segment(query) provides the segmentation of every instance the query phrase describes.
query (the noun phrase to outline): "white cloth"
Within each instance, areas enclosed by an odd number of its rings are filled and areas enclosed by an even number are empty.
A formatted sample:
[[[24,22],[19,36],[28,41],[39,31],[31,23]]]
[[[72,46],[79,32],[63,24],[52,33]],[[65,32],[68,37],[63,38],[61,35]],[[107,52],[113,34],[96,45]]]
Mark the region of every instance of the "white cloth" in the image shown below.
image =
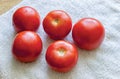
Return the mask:
[[[0,16],[0,79],[120,79],[120,0],[23,0],[21,3],[11,9],[11,10]],[[98,19],[104,25],[106,34],[105,33],[105,38],[103,42],[100,47],[94,50],[90,51],[88,51],[82,50],[78,48],[79,52],[79,57],[77,65],[70,72],[66,73],[59,73],[54,71],[49,68],[45,60],[45,56],[46,50],[48,46],[54,40],[49,39],[43,29],[42,24],[43,19],[50,10],[63,10],[67,12],[71,17],[73,21],[73,25],[80,19],[84,17],[92,17]],[[11,52],[12,43],[15,35],[15,32],[13,28],[12,21],[12,16],[16,9],[17,9],[22,6],[26,6],[26,5],[34,8],[40,13],[41,19],[41,24],[39,30],[36,32],[41,36],[43,43],[43,49],[42,53],[38,59],[37,61],[30,63],[22,63],[14,59]],[[64,39],[73,42],[72,38],[71,33]]]

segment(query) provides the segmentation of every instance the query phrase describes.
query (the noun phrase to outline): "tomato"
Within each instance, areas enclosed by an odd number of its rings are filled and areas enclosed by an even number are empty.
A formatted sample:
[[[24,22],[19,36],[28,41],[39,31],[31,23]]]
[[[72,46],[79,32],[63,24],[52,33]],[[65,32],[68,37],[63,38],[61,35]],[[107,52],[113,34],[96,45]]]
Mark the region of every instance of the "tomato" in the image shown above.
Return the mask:
[[[59,40],[62,39],[68,35],[71,30],[72,26],[72,21],[70,17],[65,11],[59,10],[55,10],[50,12],[46,15],[46,16],[43,21],[43,26],[44,30],[51,38],[55,40]]]
[[[103,40],[105,35],[105,30],[103,26],[97,19],[91,18],[83,18],[77,22],[74,26],[72,31],[72,35],[73,39],[78,46],[83,49],[90,50],[94,49],[98,47],[99,47]]]
[[[47,48],[46,55],[46,60],[48,64],[52,69],[57,71],[60,72],[67,72],[73,68],[76,64],[78,59],[78,51],[76,47],[72,44],[68,42],[60,40],[55,42],[54,42],[48,46],[50,47]]]
[[[16,10],[13,15],[13,20],[12,18],[13,22],[13,25],[16,32],[24,31],[28,31],[26,30],[31,31],[35,31],[39,28],[40,22],[40,16],[38,12],[33,8],[28,6],[23,6],[25,7],[22,7]]]
[[[15,37],[14,42],[13,40],[12,52],[14,57],[20,61],[25,62],[31,62],[36,60],[40,54],[42,50],[42,41],[40,37],[39,37],[37,33],[30,31],[25,31],[18,33]]]

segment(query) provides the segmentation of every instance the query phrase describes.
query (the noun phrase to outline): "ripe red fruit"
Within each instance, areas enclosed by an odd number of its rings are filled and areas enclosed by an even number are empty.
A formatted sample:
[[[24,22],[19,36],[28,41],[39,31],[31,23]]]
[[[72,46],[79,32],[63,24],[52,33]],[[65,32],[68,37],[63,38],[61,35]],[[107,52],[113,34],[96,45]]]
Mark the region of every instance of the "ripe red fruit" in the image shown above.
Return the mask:
[[[15,58],[19,60],[19,61],[26,62],[31,62],[37,59],[40,54],[42,50],[42,41],[40,37],[39,37],[37,33],[30,31],[24,31],[19,33],[18,33],[15,38],[13,42],[12,51],[13,54]]]
[[[91,18],[84,18],[80,20],[74,25],[72,32],[72,35],[73,39],[78,46],[83,49],[90,50],[94,49],[100,46],[104,38],[105,34],[105,30],[103,26],[97,19]]]
[[[35,31],[39,28],[40,22],[40,16],[38,12],[33,8],[28,6],[23,6],[25,7],[22,7],[16,10],[14,14],[13,13],[13,18],[12,19],[14,28],[16,32],[25,31]]]
[[[72,26],[72,21],[70,17],[65,11],[59,10],[56,10],[49,12],[46,16],[43,21],[43,26],[44,30],[52,39],[57,40],[62,39],[68,35],[71,30]]]
[[[50,45],[47,49],[46,54],[46,60],[50,67],[55,70],[59,72],[67,72],[71,70],[76,64],[78,59],[78,51],[76,47],[72,44],[68,42],[60,40],[61,41],[57,41],[51,44]]]

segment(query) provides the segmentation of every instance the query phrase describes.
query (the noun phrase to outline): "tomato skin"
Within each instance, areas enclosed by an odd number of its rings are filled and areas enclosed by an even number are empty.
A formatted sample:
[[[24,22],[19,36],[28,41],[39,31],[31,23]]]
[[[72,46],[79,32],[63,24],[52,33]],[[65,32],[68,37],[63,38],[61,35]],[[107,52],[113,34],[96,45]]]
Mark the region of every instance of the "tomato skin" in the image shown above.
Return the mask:
[[[58,41],[57,41],[51,44],[50,45],[47,49],[46,54],[46,60],[48,64],[52,69],[57,71],[60,72],[67,72],[71,70],[76,64],[78,59],[78,50],[77,49],[74,45],[70,43],[65,41],[60,40]]]
[[[83,49],[90,50],[92,50],[100,46],[105,36],[105,30],[103,26],[97,19],[91,18],[83,18],[77,22],[74,26],[72,31],[72,35],[73,39],[78,46]]]
[[[27,31],[35,31],[39,28],[40,22],[40,16],[38,12],[33,8],[28,6],[23,6],[25,7],[22,7],[18,9],[14,12],[13,17],[12,19],[14,28],[16,32]]]
[[[40,37],[39,37],[37,33],[30,31],[24,31],[19,33],[18,33],[15,38],[13,42],[12,51],[14,57],[20,61],[25,62],[31,62],[36,60],[40,54],[42,50],[42,41]]]
[[[68,35],[71,30],[72,26],[72,21],[70,17],[65,11],[59,10],[54,10],[50,12],[46,15],[46,16],[43,21],[43,26],[44,30],[51,38],[55,40],[59,40],[64,38]]]

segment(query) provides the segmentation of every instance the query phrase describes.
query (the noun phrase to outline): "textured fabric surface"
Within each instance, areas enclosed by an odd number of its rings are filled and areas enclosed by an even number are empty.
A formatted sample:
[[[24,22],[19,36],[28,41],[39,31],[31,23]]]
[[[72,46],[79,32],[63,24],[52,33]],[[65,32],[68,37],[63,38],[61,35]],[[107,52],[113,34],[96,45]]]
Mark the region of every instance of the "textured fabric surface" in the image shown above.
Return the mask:
[[[120,79],[120,28],[120,0],[24,0],[19,4],[6,13],[0,16],[0,79]],[[49,68],[45,60],[45,53],[48,46],[54,40],[49,39],[43,29],[42,24],[43,19],[48,12],[52,10],[59,10],[57,9],[66,11],[71,17],[73,21],[73,24],[83,17],[92,17],[98,19],[104,25],[106,34],[105,33],[105,38],[103,42],[100,47],[94,50],[90,51],[88,51],[82,50],[78,48],[79,52],[79,57],[77,65],[70,72],[66,73],[59,73],[54,71]],[[34,8],[40,13],[41,19],[41,24],[39,29],[37,32],[40,36],[42,38],[43,44],[43,49],[42,53],[38,59],[37,61],[30,63],[22,63],[14,59],[11,52],[11,48],[12,44],[15,34],[12,23],[12,16],[15,10],[20,7],[25,5],[30,6]],[[73,42],[72,38],[71,33],[64,39]]]

